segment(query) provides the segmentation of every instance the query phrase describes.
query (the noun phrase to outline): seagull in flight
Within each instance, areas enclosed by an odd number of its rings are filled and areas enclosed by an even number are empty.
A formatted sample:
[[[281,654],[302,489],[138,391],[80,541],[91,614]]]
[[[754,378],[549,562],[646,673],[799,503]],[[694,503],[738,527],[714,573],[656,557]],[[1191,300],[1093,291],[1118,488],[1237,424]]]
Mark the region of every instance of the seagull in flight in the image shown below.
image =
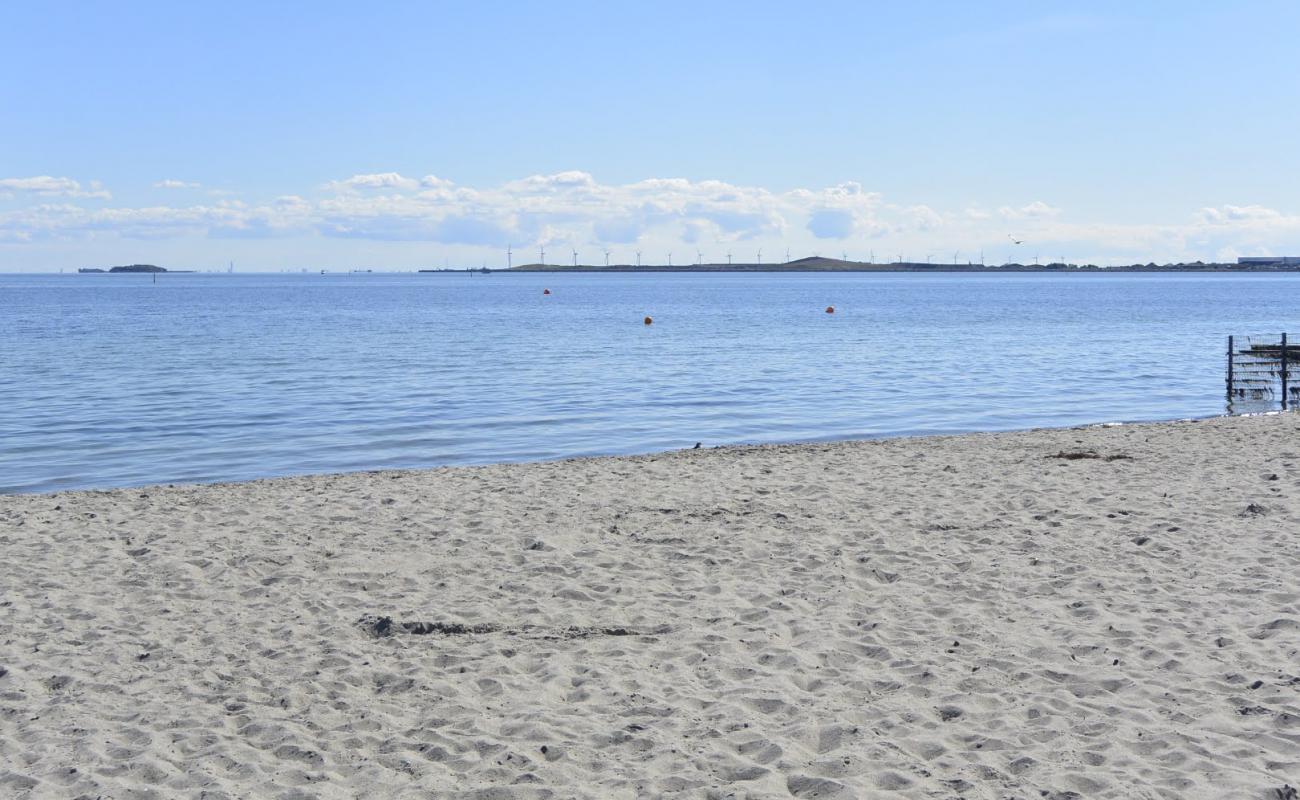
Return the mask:
[[[1025,240],[1017,240],[1013,235],[1008,234],[1008,238],[1016,245],[1022,244]]]

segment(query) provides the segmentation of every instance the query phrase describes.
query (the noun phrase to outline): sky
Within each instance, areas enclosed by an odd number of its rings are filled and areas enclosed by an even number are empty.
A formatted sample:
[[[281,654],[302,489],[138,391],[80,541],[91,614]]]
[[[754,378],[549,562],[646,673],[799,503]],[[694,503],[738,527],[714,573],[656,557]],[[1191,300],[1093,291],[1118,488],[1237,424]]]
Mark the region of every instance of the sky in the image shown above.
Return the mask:
[[[1300,87],[1293,55],[1300,5],[1293,2],[680,2],[378,2],[73,3],[53,1],[7,5],[0,40],[0,271],[44,271],[143,262],[181,269],[281,270],[505,265],[531,262],[584,263],[666,263],[781,261],[811,255],[879,261],[1134,263],[1234,259],[1240,255],[1299,255]]]

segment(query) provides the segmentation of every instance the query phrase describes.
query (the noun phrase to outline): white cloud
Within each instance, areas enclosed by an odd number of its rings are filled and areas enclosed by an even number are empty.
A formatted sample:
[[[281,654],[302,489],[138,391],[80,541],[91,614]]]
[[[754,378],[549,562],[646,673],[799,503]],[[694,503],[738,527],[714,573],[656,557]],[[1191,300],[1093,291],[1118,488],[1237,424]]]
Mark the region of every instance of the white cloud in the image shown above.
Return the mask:
[[[919,231],[933,231],[944,225],[945,221],[941,215],[926,205],[916,205],[905,209],[905,218],[912,227]]]
[[[420,187],[420,181],[405,177],[395,172],[388,173],[358,174],[346,179],[329,183],[327,187],[342,192],[353,192],[361,190],[381,190],[385,189],[412,190]]]
[[[595,187],[596,183],[590,174],[580,171],[566,171],[550,175],[535,175],[507,184],[506,190],[517,192],[552,192],[570,190],[577,188],[585,189]]]
[[[806,227],[816,237],[820,239],[846,239],[854,234],[854,222],[853,215],[846,210],[825,208],[812,212]]]
[[[173,179],[165,179],[154,183],[153,188],[170,189],[192,189],[199,188],[200,184],[196,182],[189,182]]]
[[[0,179],[0,189],[38,194],[69,194],[79,190],[81,185],[76,181],[68,178],[58,178],[50,176],[38,176],[26,178],[12,178]]]
[[[41,196],[60,196],[91,199],[109,199],[112,195],[97,181],[92,181],[86,189],[77,181],[67,177],[35,176],[24,178],[8,178],[0,179],[0,195],[23,194]]]
[[[1230,263],[1235,261],[1246,253],[1233,246],[1226,246],[1218,249],[1214,256],[1214,261],[1226,262]]]
[[[1243,206],[1225,205],[1218,208],[1203,208],[1197,215],[1200,220],[1206,223],[1220,225],[1225,224],[1248,223],[1285,223],[1286,219],[1281,212],[1258,205]]]
[[[905,253],[912,261],[985,251],[989,261],[1047,259],[1124,263],[1209,258],[1218,253],[1300,250],[1300,216],[1256,205],[1227,205],[1197,210],[1182,224],[1121,223],[1071,220],[1058,208],[1041,200],[990,208],[940,209],[927,204],[896,204],[854,182],[779,191],[712,180],[653,178],[622,184],[603,184],[589,173],[575,170],[524,178],[489,187],[464,186],[431,174],[417,179],[394,173],[360,174],[326,184],[322,192],[283,195],[256,203],[227,198],[192,205],[104,208],[75,202],[76,198],[108,196],[96,183],[85,186],[69,178],[14,178],[0,181],[0,191],[31,205],[0,211],[0,242],[24,246],[52,240],[298,237],[437,245],[436,251],[481,254],[513,244],[521,255],[545,244],[550,261],[576,247],[589,259],[608,246],[627,264],[635,250],[644,250],[647,262],[660,261],[673,249],[677,261],[693,261],[696,249],[715,262],[728,250],[783,252],[788,246],[796,258],[832,241],[855,257]],[[1022,247],[1009,245],[1008,231],[1027,241]]]
[[[1009,220],[1042,219],[1059,216],[1060,210],[1041,201],[1035,201],[1016,208],[1005,206],[998,209],[998,214],[1004,219]]]
[[[844,240],[858,236],[876,237],[896,227],[901,221],[888,222],[881,216],[896,210],[882,202],[881,194],[867,191],[857,182],[845,182],[816,192],[802,189],[787,193],[786,200],[791,206],[790,215],[808,214],[807,228],[816,238]],[[807,206],[814,206],[814,210],[808,211]]]

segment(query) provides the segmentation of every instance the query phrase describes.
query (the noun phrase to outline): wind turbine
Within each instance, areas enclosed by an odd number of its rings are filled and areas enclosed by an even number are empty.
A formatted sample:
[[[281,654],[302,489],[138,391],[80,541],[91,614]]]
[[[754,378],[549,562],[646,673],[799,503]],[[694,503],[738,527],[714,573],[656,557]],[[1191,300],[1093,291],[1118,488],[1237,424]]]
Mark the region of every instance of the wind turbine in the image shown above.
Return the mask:
[[[953,264],[956,265],[960,254],[960,251],[955,251],[953,257]]]
[[[761,265],[762,261],[761,259],[762,255],[762,251],[760,247],[757,251],[757,263]]]
[[[578,262],[578,251],[575,249],[572,250],[573,262],[573,266],[577,268]]]
[[[540,259],[540,265],[545,266],[545,252],[544,245],[539,247]]]
[[[672,265],[672,254],[670,250],[667,255],[668,259],[668,266],[671,267]]]
[[[842,251],[842,261],[848,262],[847,252],[846,251]]]
[[[507,249],[507,267],[508,269],[512,268],[512,252],[511,245],[508,244]]]
[[[608,249],[604,249],[605,262],[605,266],[609,268],[610,262],[610,257],[611,251]]]
[[[727,253],[727,262],[729,266],[732,264],[732,254],[729,250]]]
[[[697,260],[696,265],[698,266],[702,265],[702,253],[698,249],[696,253],[697,255]]]
[[[787,246],[785,256],[786,254],[786,263],[790,263],[791,260],[790,255],[790,251],[788,247]]]
[[[642,251],[637,249],[636,254],[636,261],[638,269],[641,265],[641,261]]]

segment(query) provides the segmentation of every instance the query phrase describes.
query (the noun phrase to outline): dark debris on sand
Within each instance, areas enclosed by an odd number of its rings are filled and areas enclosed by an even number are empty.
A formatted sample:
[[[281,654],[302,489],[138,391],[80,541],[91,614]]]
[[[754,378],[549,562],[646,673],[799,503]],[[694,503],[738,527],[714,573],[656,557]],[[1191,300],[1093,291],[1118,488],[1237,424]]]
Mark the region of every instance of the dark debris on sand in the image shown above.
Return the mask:
[[[1104,456],[1094,451],[1060,451],[1056,454],[1046,456],[1046,458],[1053,458],[1067,460],[1073,460],[1096,459],[1111,462],[1119,460],[1133,460],[1132,456],[1125,454],[1113,454]]]
[[[618,626],[569,626],[557,628],[545,628],[538,626],[525,626],[513,628],[488,623],[470,624],[436,621],[395,622],[390,616],[365,615],[356,622],[364,631],[377,638],[388,637],[400,633],[419,635],[439,635],[443,636],[501,634],[508,636],[522,635],[551,640],[587,638],[595,636],[647,636],[665,633],[670,630],[666,625],[649,630],[641,630]]]

